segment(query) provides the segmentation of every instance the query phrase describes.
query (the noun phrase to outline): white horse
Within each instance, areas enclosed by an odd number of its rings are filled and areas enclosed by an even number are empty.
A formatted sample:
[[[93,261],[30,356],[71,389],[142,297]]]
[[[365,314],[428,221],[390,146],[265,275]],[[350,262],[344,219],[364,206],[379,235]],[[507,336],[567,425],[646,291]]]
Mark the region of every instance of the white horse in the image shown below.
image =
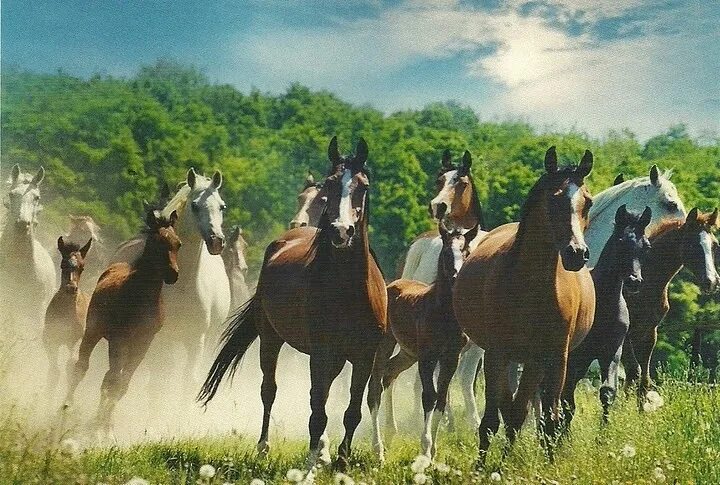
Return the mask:
[[[242,305],[252,296],[246,280],[248,267],[245,256],[245,251],[248,245],[242,235],[242,231],[241,226],[237,225],[233,227],[228,235],[225,247],[222,252],[222,257],[230,285],[231,301],[230,310],[232,311]]]
[[[650,206],[652,213],[651,228],[660,221],[667,218],[685,219],[686,215],[685,207],[674,184],[670,181],[671,171],[662,172],[654,164],[648,175],[623,182],[619,176],[615,185],[595,195],[589,214],[589,224],[585,233],[585,239],[590,251],[589,267],[593,267],[613,229],[615,213],[620,206],[626,205],[629,210],[641,211]],[[442,247],[440,236],[432,237],[425,236],[417,239],[409,249],[402,277],[424,282],[429,284],[435,281],[437,261]],[[471,425],[476,429],[480,421],[474,394],[475,377],[484,353],[482,349],[471,343],[465,349],[457,371],[464,398],[466,413]],[[472,242],[471,251],[487,233],[480,232]],[[511,371],[511,387],[516,388],[518,379]],[[445,198],[440,200],[441,191],[431,204],[440,204]],[[442,189],[448,190],[446,182]]]
[[[3,319],[7,319],[15,326],[19,336],[34,337],[40,334],[44,318],[44,312],[55,291],[57,284],[55,267],[49,254],[36,239],[37,216],[41,208],[39,187],[45,176],[45,170],[41,167],[35,175],[22,173],[19,166],[15,165],[11,170],[10,190],[5,202],[6,209],[5,226],[0,237],[0,253],[2,260],[0,267],[0,311]],[[6,336],[8,332],[2,331]]]

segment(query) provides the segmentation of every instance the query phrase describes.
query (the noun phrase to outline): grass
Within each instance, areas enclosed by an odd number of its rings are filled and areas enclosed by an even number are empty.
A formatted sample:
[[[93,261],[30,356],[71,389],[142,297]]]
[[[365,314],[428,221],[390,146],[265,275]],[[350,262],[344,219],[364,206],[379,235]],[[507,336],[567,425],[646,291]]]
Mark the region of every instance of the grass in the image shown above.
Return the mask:
[[[660,390],[666,404],[654,413],[638,414],[634,398],[620,398],[613,409],[610,426],[600,426],[600,409],[594,388],[578,388],[578,410],[570,438],[562,444],[553,463],[547,461],[530,426],[526,427],[510,455],[502,463],[498,443],[493,446],[484,471],[474,472],[474,462],[477,452],[475,434],[467,428],[453,433],[441,431],[437,463],[448,465],[425,470],[429,483],[495,483],[490,478],[492,471],[500,474],[502,483],[656,483],[664,478],[666,483],[720,483],[720,389],[707,384],[689,384],[681,380],[666,379]],[[135,476],[153,483],[193,484],[198,483],[249,483],[253,479],[261,479],[266,483],[287,483],[286,474],[289,469],[303,467],[307,446],[305,440],[273,441],[269,458],[259,457],[254,451],[254,436],[230,436],[150,442],[124,447],[91,448],[81,451],[73,450],[67,443],[58,445],[47,431],[35,429],[19,408],[0,408],[0,483],[124,484]],[[367,440],[357,440],[351,468],[347,473],[356,482],[383,484],[413,483],[414,473],[410,467],[419,448],[415,430],[408,429],[390,445],[386,463],[381,465],[374,456]],[[334,471],[327,469],[319,472],[315,483],[335,483]],[[212,464],[218,473],[211,479],[200,478],[199,471],[203,464]]]

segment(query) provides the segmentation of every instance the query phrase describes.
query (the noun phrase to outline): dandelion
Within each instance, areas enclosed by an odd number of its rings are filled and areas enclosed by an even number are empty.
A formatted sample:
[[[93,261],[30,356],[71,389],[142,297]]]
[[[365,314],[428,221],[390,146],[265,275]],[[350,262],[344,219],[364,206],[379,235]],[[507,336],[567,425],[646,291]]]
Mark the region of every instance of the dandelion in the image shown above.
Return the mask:
[[[148,481],[140,477],[135,477],[131,478],[128,482],[125,483],[125,485],[150,485]]]
[[[636,455],[636,451],[635,447],[629,444],[626,444],[621,450],[620,452],[623,457],[628,458],[632,458]]]
[[[427,483],[428,479],[427,475],[421,472],[414,474],[413,482],[416,484],[421,485]]]
[[[451,470],[450,466],[446,464],[441,463],[437,463],[434,467],[439,473],[444,474],[448,474]]]
[[[334,476],[334,483],[337,485],[354,485],[355,483],[353,479],[349,476],[343,473],[336,473]]]
[[[265,485],[265,483],[263,480],[255,478],[256,479],[251,480],[250,485]]]
[[[80,447],[79,443],[75,440],[70,438],[65,438],[60,444],[60,450],[62,454],[74,457],[78,455],[80,451]]]
[[[667,479],[662,468],[660,467],[656,467],[653,471],[653,477],[656,482],[663,482]]]
[[[501,474],[498,472],[492,472],[490,475],[490,481],[496,482],[500,482],[502,479]]]
[[[304,474],[301,470],[292,468],[294,469],[292,469],[288,470],[286,474],[286,479],[291,482],[294,483],[298,483],[304,480]]]
[[[417,456],[411,465],[411,470],[415,473],[422,473],[429,465],[430,467],[431,462],[430,458],[423,454]]]
[[[216,472],[216,471],[215,467],[209,464],[205,464],[200,467],[199,471],[199,475],[201,479],[207,480],[211,479],[215,476]]]

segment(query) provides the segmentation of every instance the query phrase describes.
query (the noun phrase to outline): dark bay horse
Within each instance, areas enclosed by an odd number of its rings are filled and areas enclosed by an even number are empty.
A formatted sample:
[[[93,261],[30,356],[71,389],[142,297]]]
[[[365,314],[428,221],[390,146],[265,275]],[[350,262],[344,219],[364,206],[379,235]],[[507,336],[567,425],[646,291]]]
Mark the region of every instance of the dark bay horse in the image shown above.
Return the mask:
[[[532,397],[540,389],[544,416],[541,435],[552,459],[551,437],[555,435],[559,425],[561,392],[564,385],[568,353],[582,341],[592,326],[595,309],[595,293],[591,276],[585,265],[589,257],[589,251],[583,236],[592,199],[584,184],[584,178],[592,171],[593,155],[587,150],[579,165],[558,169],[555,147],[550,147],[545,156],[545,172],[532,188],[522,210],[520,222],[500,226],[487,235],[464,263],[455,284],[453,305],[460,326],[474,342],[485,350],[486,407],[479,430],[480,446],[479,464],[483,464],[490,442],[490,435],[498,431],[501,411],[511,444],[525,420]],[[524,363],[524,368],[517,394],[514,398],[508,386],[507,371],[510,362]]]
[[[460,353],[469,340],[459,327],[452,308],[452,289],[458,272],[469,251],[469,245],[477,234],[478,226],[468,231],[454,230],[450,232],[440,222],[439,231],[443,246],[438,261],[437,277],[434,283],[429,285],[421,282],[403,279],[396,280],[388,286],[388,318],[389,328],[378,349],[375,359],[375,364],[369,385],[368,398],[374,425],[374,446],[381,458],[384,452],[379,426],[378,413],[383,389],[391,385],[399,374],[417,362],[422,383],[422,403],[424,415],[424,427],[421,437],[422,453],[431,458],[435,455],[438,430],[441,416],[445,413],[449,385],[457,367]],[[439,367],[438,385],[436,390],[434,380],[435,367]],[[400,347],[399,353],[390,359],[397,343]],[[388,406],[394,406],[391,399]]]
[[[100,339],[105,338],[109,345],[109,369],[105,375],[101,389],[101,396],[96,423],[98,431],[108,433],[111,427],[112,414],[116,404],[126,393],[132,376],[144,357],[155,335],[161,327],[164,319],[164,307],[161,296],[163,284],[175,284],[179,277],[177,254],[181,244],[174,228],[178,216],[174,211],[167,219],[161,216],[159,211],[149,211],[146,219],[147,229],[142,253],[134,263],[113,263],[100,277],[89,305],[85,331],[80,345],[79,354],[71,373],[65,408],[71,405],[75,391],[87,371],[91,353]]]
[[[42,339],[49,362],[47,390],[49,396],[53,396],[59,382],[60,372],[58,364],[58,358],[59,350],[65,346],[72,355],[77,344],[81,340],[84,330],[89,301],[88,295],[79,288],[80,279],[85,267],[85,259],[91,246],[93,239],[89,239],[85,245],[81,247],[73,243],[66,243],[61,235],[56,243],[62,258],[60,265],[61,273],[61,285],[51,300],[46,311]]]
[[[571,351],[567,366],[567,376],[563,393],[565,427],[568,428],[575,412],[574,392],[578,382],[585,376],[591,363],[597,359],[600,365],[602,383],[599,394],[603,409],[603,422],[608,422],[609,408],[616,395],[618,384],[618,374],[623,345],[630,323],[630,318],[626,301],[623,292],[624,287],[628,293],[638,293],[642,282],[642,263],[650,245],[645,233],[652,216],[651,210],[648,206],[642,213],[628,211],[624,204],[616,211],[614,231],[602,251],[597,264],[591,271],[596,293],[596,309],[594,323],[589,333],[579,346]]]
[[[267,453],[269,420],[277,389],[275,374],[279,352],[285,342],[310,356],[311,389],[310,394],[311,415],[309,423],[310,443],[309,468],[319,461],[329,462],[329,446],[326,434],[327,417],[325,407],[330,387],[347,360],[352,363],[350,402],[344,416],[345,436],[339,448],[338,466],[345,467],[350,454],[352,439],[361,418],[362,397],[372,369],[376,349],[386,329],[387,296],[383,277],[369,247],[369,179],[365,164],[369,153],[366,142],[360,138],[354,156],[341,157],[335,136],[329,144],[330,171],[318,196],[326,199],[325,211],[318,228],[302,227],[289,230],[267,247],[255,295],[232,320],[225,332],[222,346],[198,397],[206,403],[212,399],[225,374],[234,370],[249,346],[256,338],[260,337],[260,362],[263,373],[261,395],[264,406],[263,422],[258,450]]]
[[[709,293],[717,290],[720,280],[715,264],[715,256],[718,249],[718,242],[713,232],[718,223],[718,208],[711,213],[703,213],[693,207],[684,221],[675,219],[665,220],[652,231],[649,237],[652,247],[643,266],[644,282],[638,294],[626,294],[630,315],[630,327],[623,351],[623,363],[626,373],[626,386],[638,384],[638,407],[642,411],[646,395],[652,384],[650,376],[650,361],[657,339],[657,328],[669,310],[668,290],[671,281],[683,266],[689,269],[695,276],[702,290]]]

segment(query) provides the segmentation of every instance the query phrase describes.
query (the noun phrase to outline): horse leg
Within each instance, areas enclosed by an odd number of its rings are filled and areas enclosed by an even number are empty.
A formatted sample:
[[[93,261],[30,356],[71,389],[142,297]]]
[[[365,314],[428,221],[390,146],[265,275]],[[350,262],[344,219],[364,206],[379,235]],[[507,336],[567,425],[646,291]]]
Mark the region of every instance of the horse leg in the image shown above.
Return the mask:
[[[94,348],[102,337],[102,333],[98,326],[90,324],[86,329],[83,335],[78,352],[78,358],[75,362],[69,361],[68,370],[68,387],[63,408],[66,409],[72,405],[75,392],[77,387],[84,377],[89,367],[89,359]]]
[[[269,451],[268,438],[271,413],[277,390],[276,371],[279,354],[284,342],[275,332],[271,330],[263,333],[260,339],[260,364],[263,375],[261,387],[261,397],[263,404],[263,418],[261,432],[257,447],[258,454],[267,454]]]
[[[575,413],[576,408],[575,397],[575,390],[579,381],[583,378],[586,373],[588,368],[592,361],[592,358],[576,356],[571,355],[568,361],[566,374],[566,378],[562,393],[561,400],[563,408],[563,432],[568,431]]]
[[[332,382],[338,376],[344,365],[344,360],[333,355],[328,349],[324,351],[312,353],[310,357],[311,385],[310,395],[311,415],[309,421],[309,432],[310,436],[309,455],[307,465],[311,471],[319,459],[325,465],[330,464],[329,445],[325,436],[328,416],[325,408]]]
[[[506,426],[509,444],[511,446],[515,441],[526,420],[535,399],[538,388],[543,378],[543,368],[535,362],[524,362],[521,379],[511,407],[509,413],[503,416]],[[516,363],[512,363],[509,367],[511,368],[518,367]],[[537,420],[541,419],[540,413],[538,413]]]
[[[609,409],[616,397],[619,379],[618,375],[622,351],[622,344],[616,351],[611,359],[602,359],[600,363],[602,378],[602,383],[599,392],[600,399],[603,409],[602,420],[603,424],[608,424],[609,420]]]
[[[384,448],[382,440],[382,435],[380,430],[379,411],[383,392],[382,381],[387,365],[396,344],[395,338],[389,330],[383,337],[376,351],[373,367],[368,387],[367,403],[371,413],[373,432],[373,448],[381,462],[384,461]],[[392,387],[387,391],[392,394]],[[390,413],[391,411],[386,408],[386,412]]]
[[[362,405],[364,392],[373,369],[375,351],[367,353],[353,363],[350,391],[350,401],[348,406],[344,415],[343,423],[345,430],[345,435],[339,447],[337,465],[341,470],[345,470],[349,463],[349,458],[351,454],[351,447],[354,434],[360,422],[362,414]]]
[[[440,419],[437,419],[437,414],[443,415],[447,411],[449,386],[458,366],[460,349],[447,351],[442,357],[439,364],[440,369],[438,378],[437,393],[437,397],[435,405],[432,435],[431,457],[434,458],[436,455],[438,434]]]
[[[100,401],[96,417],[96,430],[104,436],[108,436],[111,426],[112,413],[118,398],[122,369],[128,352],[127,345],[127,336],[118,334],[111,334],[108,340],[108,346],[109,368],[105,375],[101,385],[101,394]]]
[[[396,434],[398,429],[395,415],[394,398],[393,392],[395,381],[400,374],[410,368],[417,360],[416,358],[401,348],[400,352],[391,358],[388,362],[382,380],[382,386],[385,391],[383,394],[385,401],[385,406],[386,423],[385,425],[387,442],[391,442]]]
[[[498,431],[500,423],[499,411],[500,407],[502,385],[502,381],[506,379],[506,362],[501,356],[494,352],[486,350],[485,355],[484,367],[486,403],[484,413],[478,429],[479,443],[479,453],[477,466],[483,468],[490,444],[490,437]]]
[[[629,333],[623,346],[622,357],[622,362],[625,372],[626,377],[624,385],[625,392],[629,391],[631,387],[635,385],[639,380],[641,372],[640,365],[635,354],[633,342],[634,338]]]
[[[421,453],[432,459],[433,433],[432,434],[433,427],[434,411],[437,400],[437,392],[435,388],[434,374],[438,361],[436,357],[429,352],[419,355],[418,366],[419,375],[422,383],[422,404],[424,415],[424,424],[421,436]]]
[[[652,381],[650,377],[650,366],[652,354],[657,340],[657,326],[644,333],[641,337],[633,342],[634,351],[641,368],[641,376],[637,391],[639,411],[643,411],[643,405],[645,401],[647,393],[652,385]]]
[[[541,387],[543,414],[543,418],[540,423],[541,433],[541,439],[546,449],[549,460],[554,463],[554,448],[560,427],[562,410],[560,404],[560,399],[565,382],[568,356],[568,341],[566,338],[563,348],[547,356],[544,361],[545,369],[543,381]]]
[[[463,351],[457,371],[458,378],[463,395],[466,417],[473,429],[477,429],[479,425],[480,421],[479,413],[477,408],[475,388],[477,375],[483,359],[484,350],[470,341]]]

